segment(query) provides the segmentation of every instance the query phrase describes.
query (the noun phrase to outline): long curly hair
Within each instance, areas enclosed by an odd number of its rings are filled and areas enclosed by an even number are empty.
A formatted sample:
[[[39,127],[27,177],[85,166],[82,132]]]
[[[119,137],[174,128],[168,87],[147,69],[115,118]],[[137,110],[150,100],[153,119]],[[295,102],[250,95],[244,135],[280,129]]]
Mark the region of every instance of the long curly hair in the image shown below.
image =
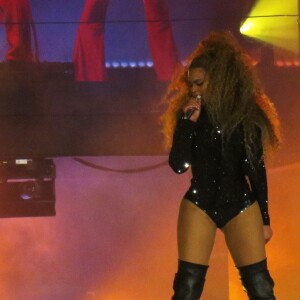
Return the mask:
[[[204,102],[208,116],[213,125],[221,127],[223,133],[222,137],[224,141],[228,141],[236,127],[242,125],[247,156],[251,159],[257,150],[257,132],[259,127],[262,139],[264,154],[274,153],[279,147],[281,141],[280,128],[280,124],[276,110],[273,104],[263,90],[256,74],[253,63],[250,57],[239,45],[231,33],[227,31],[222,32],[211,32],[198,46],[191,54],[177,71],[167,90],[162,102],[167,104],[167,109],[161,118],[167,149],[171,146],[173,134],[177,121],[182,112],[183,107],[189,99],[188,95],[187,76],[189,69],[199,67],[203,68],[208,76],[208,85]]]

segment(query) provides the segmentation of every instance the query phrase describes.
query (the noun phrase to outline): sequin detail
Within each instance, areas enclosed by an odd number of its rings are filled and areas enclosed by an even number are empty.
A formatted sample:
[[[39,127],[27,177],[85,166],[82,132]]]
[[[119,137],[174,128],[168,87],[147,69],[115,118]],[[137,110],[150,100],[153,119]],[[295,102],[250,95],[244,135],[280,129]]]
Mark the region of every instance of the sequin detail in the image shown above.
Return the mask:
[[[223,226],[232,218],[238,214],[243,212],[252,204],[257,201],[260,207],[264,223],[269,225],[267,185],[266,171],[262,155],[262,147],[259,143],[259,150],[256,155],[256,159],[250,164],[249,160],[246,156],[244,144],[243,130],[240,126],[235,130],[225,147],[222,141],[222,131],[220,127],[215,127],[210,123],[207,115],[205,109],[202,108],[200,117],[196,123],[189,120],[179,120],[175,130],[172,146],[169,157],[169,164],[176,173],[180,174],[185,172],[191,167],[193,176],[191,180],[191,185],[184,197],[191,201],[204,211],[211,217],[218,227]]]

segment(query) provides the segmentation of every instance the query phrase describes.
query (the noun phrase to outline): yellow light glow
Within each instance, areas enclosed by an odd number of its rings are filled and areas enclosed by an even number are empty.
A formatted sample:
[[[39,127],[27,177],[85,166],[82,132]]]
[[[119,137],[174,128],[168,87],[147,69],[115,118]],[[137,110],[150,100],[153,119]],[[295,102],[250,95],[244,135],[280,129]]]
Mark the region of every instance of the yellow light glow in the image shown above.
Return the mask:
[[[270,0],[261,0],[256,3],[249,16],[242,25],[240,29],[241,33],[248,36],[287,50],[298,54],[298,25],[297,21],[298,17],[298,0],[292,0],[285,1],[279,0],[273,0],[270,4]]]
[[[240,29],[240,32],[243,34],[247,34],[247,32],[250,32],[253,28],[255,26],[251,20],[252,19],[247,19],[249,20],[246,20],[243,24]]]

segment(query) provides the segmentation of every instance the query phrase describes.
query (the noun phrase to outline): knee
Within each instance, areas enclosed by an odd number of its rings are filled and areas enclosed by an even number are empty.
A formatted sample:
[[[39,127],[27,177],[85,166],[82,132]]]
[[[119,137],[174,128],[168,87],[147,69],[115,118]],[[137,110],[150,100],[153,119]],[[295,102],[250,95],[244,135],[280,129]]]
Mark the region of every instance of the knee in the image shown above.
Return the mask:
[[[175,276],[173,287],[174,291],[174,296],[173,294],[172,300],[198,300],[202,293],[205,280],[206,273],[208,268],[208,266],[197,264],[187,262],[179,260],[178,267],[178,271]]]
[[[263,259],[263,261],[250,265],[238,268],[240,275],[244,288],[248,295],[250,300],[275,300],[275,298],[273,290],[274,286],[274,282],[271,277],[267,268],[267,261]]]

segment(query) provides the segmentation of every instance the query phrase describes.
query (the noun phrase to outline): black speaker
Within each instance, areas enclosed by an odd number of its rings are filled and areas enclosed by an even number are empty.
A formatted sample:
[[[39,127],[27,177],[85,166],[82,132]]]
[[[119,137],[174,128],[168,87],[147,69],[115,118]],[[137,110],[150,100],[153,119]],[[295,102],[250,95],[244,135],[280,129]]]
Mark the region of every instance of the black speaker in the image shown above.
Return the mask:
[[[41,158],[37,159],[4,159],[0,160],[0,218],[15,217],[56,216],[55,205],[55,178],[56,176],[55,165],[52,159]]]

